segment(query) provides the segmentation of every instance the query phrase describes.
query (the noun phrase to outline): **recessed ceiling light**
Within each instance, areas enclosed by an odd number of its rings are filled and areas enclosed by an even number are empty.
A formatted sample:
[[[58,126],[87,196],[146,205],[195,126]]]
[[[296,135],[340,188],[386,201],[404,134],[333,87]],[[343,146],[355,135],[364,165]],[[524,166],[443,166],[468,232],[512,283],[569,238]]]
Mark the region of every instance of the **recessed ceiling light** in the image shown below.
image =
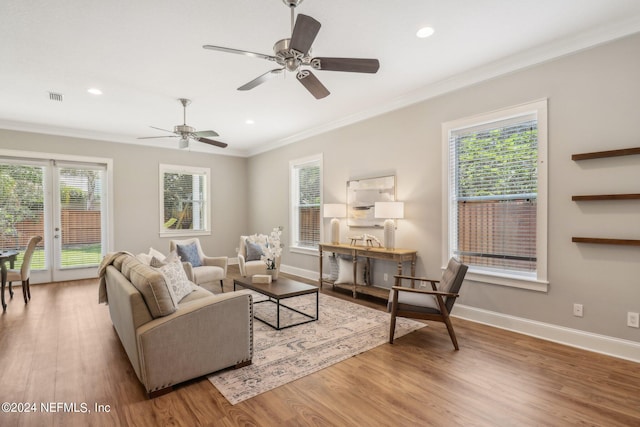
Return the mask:
[[[250,119],[248,119],[244,122],[249,125],[253,125],[255,123],[254,120]]]
[[[101,95],[103,93],[100,89],[96,88],[89,88],[87,91],[92,94],[97,95]]]
[[[426,38],[434,34],[435,30],[431,27],[424,27],[422,28],[421,28],[417,31],[416,36],[419,38]]]

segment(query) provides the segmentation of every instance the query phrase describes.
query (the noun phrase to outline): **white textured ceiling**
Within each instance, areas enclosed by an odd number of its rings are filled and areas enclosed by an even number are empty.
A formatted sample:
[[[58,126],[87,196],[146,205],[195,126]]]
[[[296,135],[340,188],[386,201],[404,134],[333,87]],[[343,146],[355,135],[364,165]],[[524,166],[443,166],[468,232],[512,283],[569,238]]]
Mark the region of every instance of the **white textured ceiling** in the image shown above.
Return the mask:
[[[225,150],[194,143],[193,150],[238,155],[250,155],[314,134],[418,101],[456,87],[640,31],[640,0],[305,0],[295,12],[312,16],[323,25],[313,45],[313,56],[379,58],[381,66],[377,75],[321,71],[314,72],[332,94],[316,101],[291,74],[270,81],[250,91],[240,92],[236,88],[275,67],[265,60],[202,49],[203,44],[213,44],[272,55],[273,43],[290,35],[290,14],[282,0],[57,0],[1,0],[0,5],[0,128],[24,130],[177,148],[177,139],[139,140],[135,138],[162,134],[148,126],[170,129],[183,121],[181,107],[176,98],[186,97],[193,101],[187,112],[187,123],[199,130],[215,129],[230,146]],[[426,39],[417,39],[416,30],[425,25],[433,26],[436,34]],[[64,102],[49,101],[49,91],[63,93]],[[99,97],[86,92],[89,87],[98,87],[105,93]]]

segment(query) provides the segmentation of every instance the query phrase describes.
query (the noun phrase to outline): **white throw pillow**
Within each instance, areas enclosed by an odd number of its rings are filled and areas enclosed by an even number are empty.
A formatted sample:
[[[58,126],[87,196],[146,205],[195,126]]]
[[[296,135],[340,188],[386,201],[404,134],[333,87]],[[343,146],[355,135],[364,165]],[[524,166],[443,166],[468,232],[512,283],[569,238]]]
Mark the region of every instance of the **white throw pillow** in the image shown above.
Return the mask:
[[[151,247],[148,254],[149,255],[161,261],[164,261],[166,257],[165,256],[163,253]]]
[[[353,284],[353,264],[352,260],[339,257],[338,260],[338,265],[339,269],[338,274],[338,278],[335,282],[335,284]],[[364,285],[364,262],[358,262],[356,272],[356,283],[360,285]]]
[[[152,260],[153,256],[144,253],[140,253],[135,256],[140,262],[146,265],[150,265]]]
[[[194,285],[189,280],[180,261],[178,259],[167,263],[156,269],[161,272],[165,278],[170,290],[175,298],[177,304],[186,296],[196,289]],[[155,260],[152,261],[152,267],[155,263]]]

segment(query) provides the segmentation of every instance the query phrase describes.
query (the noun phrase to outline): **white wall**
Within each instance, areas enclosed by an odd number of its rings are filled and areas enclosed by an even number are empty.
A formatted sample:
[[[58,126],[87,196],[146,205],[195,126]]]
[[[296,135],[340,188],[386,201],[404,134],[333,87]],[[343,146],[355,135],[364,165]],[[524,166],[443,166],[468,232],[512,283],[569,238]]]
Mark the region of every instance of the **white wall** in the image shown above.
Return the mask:
[[[0,148],[4,149],[113,158],[114,226],[114,250],[125,250],[135,253],[148,251],[151,246],[164,252],[168,252],[170,238],[159,238],[159,163],[205,167],[211,168],[212,235],[200,237],[204,252],[213,255],[234,257],[239,235],[244,232],[248,222],[248,201],[246,193],[246,159],[242,158],[159,148],[33,133],[4,130],[0,130]]]
[[[640,201],[575,203],[570,200],[573,194],[640,192],[640,156],[578,162],[571,161],[571,154],[640,146],[640,34],[623,39],[478,84],[250,158],[248,180],[252,212],[248,223],[257,230],[267,230],[287,214],[287,170],[289,160],[317,153],[324,154],[324,202],[346,202],[346,183],[349,179],[393,174],[397,175],[397,198],[405,202],[405,219],[399,222],[396,238],[397,246],[418,249],[418,274],[439,277],[441,264],[442,178],[441,123],[544,98],[549,99],[549,292],[543,293],[485,284],[466,282],[459,305],[632,341],[640,343],[640,329],[626,327],[626,311],[640,311],[640,248],[571,243],[571,236],[576,235],[640,239]],[[285,252],[282,264],[302,269],[317,271],[317,257]],[[577,318],[572,315],[573,302],[584,304],[584,318]],[[343,223],[342,235],[363,233],[362,229],[347,230]],[[264,170],[269,170],[270,185],[265,187]],[[328,238],[328,223],[325,223],[325,242]],[[388,265],[389,276],[394,273],[394,266]],[[380,236],[380,231],[365,230]]]

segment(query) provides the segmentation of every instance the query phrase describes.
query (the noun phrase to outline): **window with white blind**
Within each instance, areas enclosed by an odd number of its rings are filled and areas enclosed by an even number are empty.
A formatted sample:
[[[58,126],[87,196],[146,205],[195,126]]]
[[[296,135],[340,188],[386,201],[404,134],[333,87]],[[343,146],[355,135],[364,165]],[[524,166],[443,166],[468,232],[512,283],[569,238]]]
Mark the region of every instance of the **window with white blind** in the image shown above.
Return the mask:
[[[446,200],[448,223],[446,229],[447,257],[455,256],[470,267],[470,274],[481,281],[546,291],[546,100],[471,118],[445,123],[443,129],[447,157]]]
[[[160,164],[160,236],[167,236],[205,235],[210,233],[209,179],[210,172],[209,168],[203,168]]]
[[[307,250],[316,251],[320,242],[321,228],[320,213],[322,181],[322,155],[317,155],[306,158],[290,161],[290,208],[291,246],[292,250]]]

